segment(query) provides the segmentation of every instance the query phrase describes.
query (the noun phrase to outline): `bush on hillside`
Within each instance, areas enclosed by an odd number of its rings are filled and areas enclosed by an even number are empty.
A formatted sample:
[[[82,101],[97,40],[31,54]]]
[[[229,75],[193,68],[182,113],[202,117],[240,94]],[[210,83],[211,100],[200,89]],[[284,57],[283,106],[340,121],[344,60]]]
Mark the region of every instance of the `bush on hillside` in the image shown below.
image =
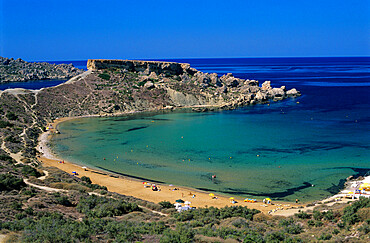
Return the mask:
[[[22,178],[19,178],[13,175],[9,174],[0,174],[0,191],[1,191],[20,190],[21,188],[26,186]]]
[[[135,211],[142,211],[137,205],[132,203],[128,203],[122,200],[118,200],[110,198],[95,196],[97,195],[89,195],[91,196],[81,198],[77,206],[78,212],[82,213],[90,217],[99,217],[97,218],[106,217],[119,216],[125,214]]]

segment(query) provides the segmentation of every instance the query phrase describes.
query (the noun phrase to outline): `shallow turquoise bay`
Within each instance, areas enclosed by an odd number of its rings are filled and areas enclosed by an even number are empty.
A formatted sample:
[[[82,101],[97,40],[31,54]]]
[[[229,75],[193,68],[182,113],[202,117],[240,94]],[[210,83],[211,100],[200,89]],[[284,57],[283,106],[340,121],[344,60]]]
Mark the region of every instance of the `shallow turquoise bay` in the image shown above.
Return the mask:
[[[295,102],[305,98],[264,105],[260,105],[231,111],[200,113],[183,113],[151,114],[123,117],[97,118],[82,118],[61,123],[59,127],[61,134],[54,137],[51,141],[51,147],[62,158],[72,162],[166,183],[255,198],[269,196],[277,199],[311,201],[331,195],[340,181],[356,173],[353,168],[369,168],[369,156],[368,135],[356,120],[355,113],[348,117],[341,111],[323,112],[301,109],[302,105]],[[213,174],[217,175],[217,179],[212,179]]]
[[[365,175],[370,169],[370,58],[336,58],[268,58],[190,59],[173,61],[189,63],[199,70],[210,73],[215,72],[220,75],[231,72],[237,77],[261,80],[270,80],[273,87],[285,86],[289,89],[294,87],[301,91],[301,97],[267,105],[259,105],[231,111],[199,113],[183,113],[152,114],[111,118],[88,118],[73,120],[60,124],[59,129],[62,133],[54,137],[51,142],[52,149],[62,158],[79,164],[157,181],[252,198],[260,198],[268,196],[274,199],[312,201],[326,197],[338,192],[345,179],[351,175]],[[212,180],[213,174],[218,176]]]

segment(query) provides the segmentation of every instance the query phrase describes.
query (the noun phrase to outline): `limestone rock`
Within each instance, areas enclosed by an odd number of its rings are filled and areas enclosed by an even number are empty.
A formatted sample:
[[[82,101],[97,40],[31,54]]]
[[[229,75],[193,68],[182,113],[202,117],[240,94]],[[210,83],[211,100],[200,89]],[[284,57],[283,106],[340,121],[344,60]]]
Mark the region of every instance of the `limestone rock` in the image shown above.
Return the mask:
[[[266,93],[260,91],[259,90],[255,96],[255,100],[259,101],[263,101],[267,100],[267,96]]]
[[[271,88],[271,81],[265,81],[262,85],[261,89],[264,90],[270,90]]]
[[[250,86],[259,86],[259,81],[255,80],[246,80],[249,82],[247,84]]]
[[[287,97],[295,97],[300,96],[300,92],[298,91],[294,88],[289,90],[286,92]]]
[[[157,80],[158,78],[157,74],[155,72],[151,72],[149,76],[149,79],[152,79]]]
[[[153,82],[149,81],[145,83],[144,86],[145,88],[150,89],[155,88],[155,86]]]
[[[225,80],[225,84],[229,87],[237,87],[239,84],[238,79],[233,77],[230,77]]]
[[[224,82],[229,78],[234,77],[232,73],[227,73],[227,74],[220,77],[220,79],[223,83]]]

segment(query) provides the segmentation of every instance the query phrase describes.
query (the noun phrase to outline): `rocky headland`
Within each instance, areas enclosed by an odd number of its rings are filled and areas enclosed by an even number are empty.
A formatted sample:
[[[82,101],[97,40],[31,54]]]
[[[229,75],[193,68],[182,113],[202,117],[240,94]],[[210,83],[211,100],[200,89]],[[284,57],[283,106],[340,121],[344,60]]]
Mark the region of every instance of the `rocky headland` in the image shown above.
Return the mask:
[[[203,111],[221,109],[232,109],[243,106],[282,100],[286,98],[299,96],[300,92],[295,89],[286,90],[285,86],[277,88],[271,87],[270,81],[266,81],[259,85],[259,81],[237,78],[230,74],[220,76],[215,73],[204,73],[192,68],[189,64],[166,62],[119,60],[89,60],[87,66],[89,70],[74,77],[65,83],[57,86],[34,91],[22,89],[5,90],[0,93],[0,134],[2,138],[2,148],[7,151],[19,155],[26,160],[32,160],[36,154],[35,149],[38,135],[43,131],[47,123],[62,117],[93,116],[108,116],[147,111],[157,111],[188,108],[197,111]],[[31,72],[27,68],[25,72]],[[19,60],[15,62],[23,62]]]
[[[19,58],[15,60],[16,59],[10,58],[0,57],[0,83],[11,82],[21,82],[35,80],[61,79],[67,79],[77,75],[83,72],[83,70],[76,68],[71,64],[61,64],[57,65],[44,62],[40,63],[31,62],[27,62]]]

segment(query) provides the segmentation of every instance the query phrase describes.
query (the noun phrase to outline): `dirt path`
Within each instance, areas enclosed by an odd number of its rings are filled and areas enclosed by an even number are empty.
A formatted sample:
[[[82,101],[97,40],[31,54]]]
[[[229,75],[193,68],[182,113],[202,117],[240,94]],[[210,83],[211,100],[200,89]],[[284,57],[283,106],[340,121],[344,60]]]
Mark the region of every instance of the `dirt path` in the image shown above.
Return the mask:
[[[2,234],[0,234],[0,243],[5,243],[5,241],[6,235]]]
[[[43,190],[50,192],[69,192],[66,190],[60,189],[48,187],[47,186],[43,186],[37,185],[33,183],[29,182],[29,180],[28,179],[24,179],[24,181],[27,185]]]
[[[315,207],[322,205],[328,206],[332,206],[335,204],[343,204],[343,203],[347,204],[347,203],[352,201],[356,199],[349,199],[343,198],[348,194],[338,194],[331,197],[323,200],[316,204],[315,205],[302,208],[298,208],[282,210],[278,210],[271,212],[271,215],[286,216],[286,217],[295,215],[296,214],[300,212],[312,212]],[[335,199],[341,199],[336,201]]]
[[[28,185],[39,189],[44,190],[48,192],[69,192],[68,190],[53,188],[50,187],[37,185],[33,183],[29,182],[29,180],[28,179],[24,179],[24,182]],[[156,214],[158,214],[162,216],[167,216],[169,215],[158,211],[156,211],[140,205],[138,205],[138,207]],[[94,192],[90,192],[87,194],[92,195],[94,195],[102,197],[107,197],[107,196]],[[45,176],[40,177],[37,179],[43,180],[48,176],[48,172],[44,170]],[[1,243],[1,236],[0,238],[0,243]],[[114,197],[109,197],[112,198]]]
[[[45,175],[38,178],[40,180],[45,180],[46,178],[49,174],[49,172],[45,170],[43,170],[43,172]]]

